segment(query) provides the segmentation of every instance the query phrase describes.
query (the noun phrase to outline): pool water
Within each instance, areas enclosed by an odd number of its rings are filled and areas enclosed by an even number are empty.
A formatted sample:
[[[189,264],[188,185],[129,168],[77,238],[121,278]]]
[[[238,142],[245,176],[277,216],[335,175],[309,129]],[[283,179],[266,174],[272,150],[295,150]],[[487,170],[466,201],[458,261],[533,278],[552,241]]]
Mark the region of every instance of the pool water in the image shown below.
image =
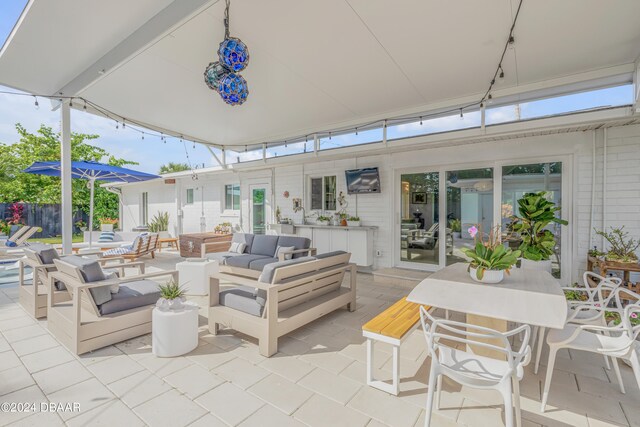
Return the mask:
[[[6,260],[0,261],[0,285],[13,285],[18,283],[19,273],[18,264],[18,260]],[[28,267],[25,270],[25,279],[31,280],[32,276],[31,269],[32,268]]]

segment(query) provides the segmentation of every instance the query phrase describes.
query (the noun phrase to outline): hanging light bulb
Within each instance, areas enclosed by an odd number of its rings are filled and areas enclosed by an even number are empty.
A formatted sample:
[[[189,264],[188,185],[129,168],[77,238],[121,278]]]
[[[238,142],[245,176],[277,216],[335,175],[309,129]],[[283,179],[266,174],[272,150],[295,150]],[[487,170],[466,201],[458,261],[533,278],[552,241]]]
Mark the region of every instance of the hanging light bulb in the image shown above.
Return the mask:
[[[120,122],[116,121],[116,129],[119,129],[119,123]]]
[[[39,103],[37,97],[34,96],[35,100],[35,104],[34,104],[36,109],[39,109]]]
[[[70,98],[69,103],[70,108],[73,108],[73,98]]]
[[[488,104],[492,104],[493,102],[493,98],[491,94],[488,94],[487,98],[487,102]]]
[[[87,104],[85,99],[83,109],[85,112],[87,109]]]
[[[122,124],[122,128],[125,129],[126,127],[125,119],[123,118]]]
[[[355,134],[357,137],[358,133],[358,129],[356,126],[355,130]]]
[[[460,120],[464,120],[463,111],[463,109],[460,109]]]
[[[502,68],[500,64],[499,68],[500,72],[499,76],[501,79],[504,78],[505,74],[503,69]]]
[[[424,117],[420,116],[420,125],[423,125],[423,118]]]
[[[142,132],[142,136],[141,139],[144,140],[144,132]]]

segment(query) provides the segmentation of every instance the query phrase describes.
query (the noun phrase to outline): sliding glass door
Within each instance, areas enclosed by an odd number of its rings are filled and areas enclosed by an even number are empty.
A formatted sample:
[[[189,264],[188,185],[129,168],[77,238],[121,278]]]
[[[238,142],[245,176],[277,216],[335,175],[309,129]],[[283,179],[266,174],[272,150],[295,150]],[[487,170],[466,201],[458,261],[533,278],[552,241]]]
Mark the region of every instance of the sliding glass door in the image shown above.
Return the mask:
[[[492,167],[456,168],[441,167],[439,171],[412,171],[398,174],[399,196],[397,242],[396,266],[428,270],[435,270],[454,263],[469,261],[462,249],[474,247],[474,240],[467,230],[474,225],[486,234],[495,225],[502,225],[504,239],[508,235],[507,228],[511,216],[518,214],[517,201],[528,192],[546,191],[548,199],[562,207],[562,162],[521,164],[506,162],[496,162]],[[560,277],[561,271],[563,227],[553,224],[548,227],[555,234],[557,243],[552,260],[553,275]],[[512,236],[507,243],[514,249],[521,243],[517,236]]]

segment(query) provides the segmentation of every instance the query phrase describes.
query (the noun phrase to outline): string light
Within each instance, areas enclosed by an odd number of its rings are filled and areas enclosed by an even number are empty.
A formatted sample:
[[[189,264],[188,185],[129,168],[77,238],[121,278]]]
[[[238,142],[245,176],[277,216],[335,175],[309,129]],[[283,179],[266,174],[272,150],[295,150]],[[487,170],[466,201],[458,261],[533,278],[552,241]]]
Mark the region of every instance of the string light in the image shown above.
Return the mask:
[[[463,114],[463,110],[461,108],[460,111],[460,119],[463,120],[464,118]]]
[[[357,137],[358,133],[358,129],[356,126],[355,130],[355,134]]]
[[[145,136],[144,132],[142,132],[142,136],[141,139],[144,140],[144,134]]]
[[[35,101],[35,108],[38,109],[39,109],[39,105],[38,98],[35,96],[34,95]]]
[[[423,118],[424,117],[420,116],[420,125],[423,125]]]
[[[503,69],[502,68],[501,63],[499,66],[500,73],[499,76],[501,79],[504,78],[505,74]]]
[[[83,109],[85,112],[87,109],[87,104],[85,99]]]
[[[122,128],[125,129],[126,127],[125,119],[123,117],[122,122]]]

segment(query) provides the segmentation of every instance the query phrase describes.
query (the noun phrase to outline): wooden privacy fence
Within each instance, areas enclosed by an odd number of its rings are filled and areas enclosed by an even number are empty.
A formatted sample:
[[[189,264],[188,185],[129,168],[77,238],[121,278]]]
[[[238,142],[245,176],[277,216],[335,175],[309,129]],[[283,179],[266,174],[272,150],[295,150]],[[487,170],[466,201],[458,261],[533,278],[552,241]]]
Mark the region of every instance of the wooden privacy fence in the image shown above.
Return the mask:
[[[42,227],[42,232],[35,233],[34,238],[42,237],[43,238],[61,235],[61,204],[41,204],[21,203],[24,207],[22,222],[28,225]],[[6,220],[11,218],[12,214],[10,208],[13,203],[0,203],[0,219]],[[88,223],[88,216],[82,212],[76,212],[73,217],[73,224],[77,221],[82,220]],[[74,232],[80,232],[74,224]]]

